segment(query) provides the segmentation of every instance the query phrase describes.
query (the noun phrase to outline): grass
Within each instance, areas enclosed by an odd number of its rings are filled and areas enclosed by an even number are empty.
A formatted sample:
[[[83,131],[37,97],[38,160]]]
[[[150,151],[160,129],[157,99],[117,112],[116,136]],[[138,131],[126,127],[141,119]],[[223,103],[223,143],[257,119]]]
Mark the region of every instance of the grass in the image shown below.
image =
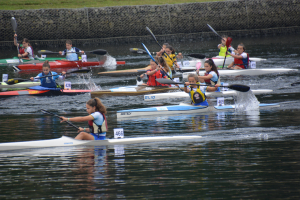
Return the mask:
[[[129,6],[136,5],[151,5],[174,4],[184,3],[201,2],[224,1],[226,0],[0,0],[0,10],[15,10],[28,9],[32,9],[63,8],[73,8],[96,7],[119,6],[123,6],[127,5]]]

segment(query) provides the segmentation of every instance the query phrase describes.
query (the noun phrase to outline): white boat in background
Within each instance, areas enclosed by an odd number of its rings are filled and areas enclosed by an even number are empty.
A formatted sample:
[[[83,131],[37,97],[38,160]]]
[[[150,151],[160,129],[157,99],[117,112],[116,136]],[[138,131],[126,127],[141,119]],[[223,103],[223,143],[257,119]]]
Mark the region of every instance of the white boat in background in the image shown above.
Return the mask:
[[[204,64],[205,60],[208,60],[208,58],[204,59],[196,59],[183,61],[179,61],[182,67],[182,69],[183,71],[188,70],[195,70],[198,63],[201,63],[201,69],[204,69]],[[213,57],[212,59],[214,62],[216,66],[223,66],[224,61],[224,57],[222,56],[215,56],[217,57]],[[250,57],[249,59],[251,63],[251,61],[258,62],[268,60],[263,58]],[[225,62],[225,66],[227,66],[233,62],[234,58],[232,57],[227,57]]]
[[[144,143],[164,141],[183,140],[192,140],[199,139],[202,137],[200,136],[188,136],[182,135],[184,136],[161,136],[145,137],[127,138],[117,139],[95,140],[77,140],[73,138],[65,136],[62,136],[61,138],[45,140],[29,141],[20,142],[16,142],[0,143],[0,151],[14,150],[23,149],[37,148],[54,147],[78,146],[91,146],[114,145],[118,145],[133,144]]]
[[[235,105],[215,106],[195,106],[190,104],[182,103],[178,104],[180,105],[164,106],[160,106],[145,108],[136,109],[124,110],[117,111],[117,119],[136,117],[145,116],[152,116],[171,115],[199,113],[211,112],[224,111],[232,111],[235,109]],[[270,108],[271,107],[279,107],[280,105],[276,103],[274,104],[260,104],[260,107]]]
[[[182,92],[175,92],[163,93],[159,93],[144,95],[144,100],[147,101],[151,101],[164,99],[173,98],[189,98],[189,94],[181,91]],[[237,96],[238,92],[239,91],[232,90],[230,91],[212,92],[207,92],[204,94],[208,97],[218,97],[233,96]],[[250,90],[252,91],[254,95],[267,94],[274,92],[272,91],[274,90],[266,89],[261,89],[259,90]]]
[[[222,70],[218,70],[220,76],[237,76],[241,75],[252,76],[262,75],[276,73],[281,73],[294,72],[298,71],[298,69],[282,68],[258,68],[254,69],[250,69],[234,70],[230,70],[226,69]],[[195,71],[193,72],[186,72],[182,73],[182,77],[183,79],[187,79],[188,75],[191,74],[195,73]],[[204,75],[205,72],[200,70],[199,75]]]

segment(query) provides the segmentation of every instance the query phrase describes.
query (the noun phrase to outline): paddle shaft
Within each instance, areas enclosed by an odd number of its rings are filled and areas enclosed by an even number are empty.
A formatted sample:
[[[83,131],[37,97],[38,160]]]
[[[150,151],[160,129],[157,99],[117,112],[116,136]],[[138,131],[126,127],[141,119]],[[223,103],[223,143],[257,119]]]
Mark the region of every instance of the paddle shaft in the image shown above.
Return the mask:
[[[242,92],[246,92],[250,90],[250,87],[249,86],[241,85],[235,84],[237,85],[221,86],[218,87],[225,87],[235,90]],[[160,82],[158,83],[167,84],[185,84],[181,82],[179,83],[172,80],[166,79],[164,79],[160,78],[162,79],[156,79],[156,81]],[[208,86],[214,87],[213,85],[205,84],[206,85],[198,84],[190,84],[193,85]]]
[[[222,39],[223,39],[212,27],[208,24],[206,25],[218,36]]]
[[[17,32],[16,33],[17,25],[16,21],[14,17],[11,18],[11,22],[14,32],[15,35]],[[17,36],[15,36],[16,41],[17,45],[16,44],[17,47],[17,51],[19,55],[19,46],[17,42]],[[19,65],[21,62],[21,58],[19,58]]]
[[[227,55],[227,52],[230,45],[232,41],[232,38],[228,37],[226,43],[226,52],[224,58],[224,60],[222,68],[224,68]]]
[[[105,55],[107,52],[106,50],[98,49],[91,51],[86,51],[83,53],[88,53],[101,55]],[[47,50],[41,50],[37,52],[40,54],[59,54],[59,52],[55,52]],[[68,53],[82,53],[80,52],[65,52]]]
[[[51,112],[47,111],[43,109],[41,109],[42,112],[56,117],[60,119],[62,119],[61,116],[59,116]],[[70,122],[68,121],[64,121],[67,123],[71,126],[77,129],[78,131],[79,129],[80,128]]]

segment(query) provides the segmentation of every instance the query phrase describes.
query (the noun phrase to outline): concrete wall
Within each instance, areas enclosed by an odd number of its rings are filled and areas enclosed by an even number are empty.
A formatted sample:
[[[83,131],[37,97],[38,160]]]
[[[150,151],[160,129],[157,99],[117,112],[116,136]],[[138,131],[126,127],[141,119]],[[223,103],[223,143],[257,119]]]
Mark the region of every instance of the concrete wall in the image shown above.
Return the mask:
[[[0,46],[4,46],[11,45],[13,37],[13,32],[10,18],[15,16],[18,26],[17,32],[20,39],[27,38],[36,46],[51,44],[54,45],[64,45],[65,39],[72,39],[74,43],[87,43],[136,42],[140,41],[143,37],[149,37],[149,33],[144,29],[147,25],[160,40],[166,36],[158,37],[162,35],[172,34],[167,36],[178,40],[188,37],[191,39],[199,39],[207,37],[216,37],[205,24],[209,24],[219,33],[228,33],[229,36],[253,36],[269,34],[286,34],[285,29],[290,33],[298,33],[300,24],[300,0],[235,0],[231,1],[215,2],[149,6],[151,5],[93,8],[71,9],[49,9],[27,10],[16,10],[12,11],[0,10]]]

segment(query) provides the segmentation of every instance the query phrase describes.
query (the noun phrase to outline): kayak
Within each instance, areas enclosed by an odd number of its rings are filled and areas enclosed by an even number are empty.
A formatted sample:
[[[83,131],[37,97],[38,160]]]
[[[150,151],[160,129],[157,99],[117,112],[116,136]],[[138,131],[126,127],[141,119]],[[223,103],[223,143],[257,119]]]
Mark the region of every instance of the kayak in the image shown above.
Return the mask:
[[[30,89],[22,90],[10,91],[0,92],[0,98],[2,98],[16,96],[32,95],[33,96],[48,96],[67,95],[74,95],[86,93],[90,93],[92,91],[90,90],[79,90],[75,89],[70,90],[66,90],[58,88],[47,88],[39,86],[35,86],[33,87],[28,88]]]
[[[0,87],[0,89],[10,90],[12,89],[16,90],[25,89],[30,87],[37,86],[41,84],[40,82],[22,82],[11,85],[9,85],[5,82],[1,82]]]
[[[102,61],[84,62],[80,61],[82,60],[77,61],[59,60],[55,60],[57,61],[53,61],[49,62],[51,69],[56,68],[77,68],[86,67],[103,65],[106,62]],[[27,63],[19,65],[13,66],[13,67],[15,71],[26,70],[41,70],[42,68],[43,63],[40,63],[26,64]],[[125,63],[125,61],[117,61],[117,65],[124,65]]]
[[[91,96],[92,98],[96,97],[107,96],[118,96],[137,95],[141,95],[149,93],[162,92],[176,90],[180,89],[177,87],[158,86],[141,86],[143,85],[138,86],[134,85],[136,86],[128,86],[112,88],[108,90],[104,90],[94,91],[91,92]],[[183,86],[184,85],[180,86],[183,87]]]
[[[33,60],[31,60],[21,59],[22,64],[23,63],[33,63],[33,61],[40,61],[42,63],[47,60],[50,61],[61,60],[66,58],[60,57],[47,57],[45,58],[37,57]],[[19,64],[20,62],[19,58],[17,57],[12,57],[14,58],[6,59],[0,59],[0,63],[7,64]]]
[[[55,147],[78,146],[91,146],[114,145],[120,145],[133,144],[164,141],[183,140],[190,140],[201,139],[201,136],[165,136],[145,137],[125,138],[117,139],[95,140],[77,140],[73,138],[65,136],[62,136],[61,138],[45,140],[30,141],[16,142],[0,143],[0,151],[14,150],[21,149],[40,148],[51,147]]]
[[[184,61],[181,62],[182,68],[180,69],[185,70],[191,70],[192,68],[194,71],[198,63],[201,63],[201,69],[204,69],[204,64],[205,60],[208,60],[208,58],[204,59],[196,59],[192,60]],[[224,57],[220,56],[215,56],[217,57],[213,57],[212,59],[217,67],[220,66],[222,67],[224,62]],[[232,57],[226,57],[225,66],[227,66],[233,62],[234,60],[234,58]],[[267,59],[252,57],[250,57],[249,60],[252,61],[257,62],[264,61]],[[178,62],[180,62],[179,60]]]
[[[161,106],[146,108],[137,109],[123,110],[117,111],[117,117],[118,119],[123,118],[138,117],[142,116],[171,115],[198,113],[224,111],[231,111],[235,109],[235,105],[215,106],[195,106],[190,104],[182,103],[178,105],[166,106]],[[281,105],[276,103],[274,104],[260,104],[260,107],[278,107]]]
[[[227,70],[229,69],[223,70],[218,70],[220,76],[237,76],[242,75],[253,76],[269,74],[274,73],[281,73],[294,72],[298,71],[298,69],[282,68],[259,68],[255,69],[251,69],[233,70]],[[185,79],[187,79],[188,75],[191,74],[195,73],[195,71],[191,72],[186,72],[182,74],[182,78]],[[199,74],[204,76],[204,72],[200,72]]]
[[[173,98],[189,98],[189,94],[181,91],[181,92],[160,93],[154,94],[144,95],[144,100],[147,101],[151,101],[164,99]],[[207,92],[204,94],[208,97],[216,97],[233,96],[237,96],[238,92],[238,91],[231,90],[231,91],[212,92]],[[250,90],[252,91],[254,95],[267,94],[274,92],[272,91],[274,90],[265,89],[261,89],[259,90]]]

